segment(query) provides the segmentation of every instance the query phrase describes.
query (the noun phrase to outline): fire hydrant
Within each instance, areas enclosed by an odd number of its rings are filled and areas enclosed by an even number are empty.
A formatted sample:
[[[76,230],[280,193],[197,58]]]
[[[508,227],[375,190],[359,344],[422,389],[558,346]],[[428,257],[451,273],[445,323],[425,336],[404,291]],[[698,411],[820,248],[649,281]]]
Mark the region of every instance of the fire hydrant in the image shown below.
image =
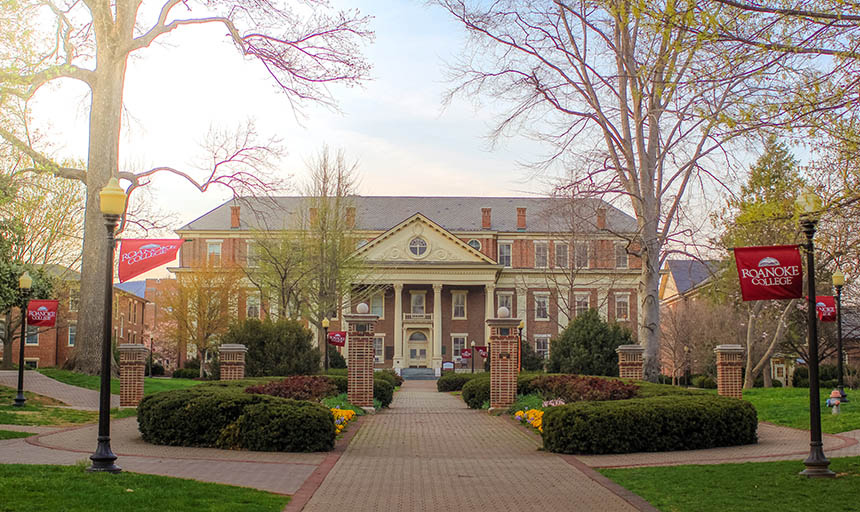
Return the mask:
[[[831,393],[829,399],[825,402],[827,406],[832,408],[832,414],[837,416],[840,412],[841,394],[839,390],[834,389]]]

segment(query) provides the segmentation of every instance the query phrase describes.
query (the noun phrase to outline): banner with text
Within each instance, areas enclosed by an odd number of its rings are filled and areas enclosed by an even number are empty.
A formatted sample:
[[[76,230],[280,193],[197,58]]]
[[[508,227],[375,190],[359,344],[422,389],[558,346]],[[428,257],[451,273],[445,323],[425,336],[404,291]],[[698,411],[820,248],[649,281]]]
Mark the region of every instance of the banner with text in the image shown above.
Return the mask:
[[[27,324],[31,326],[50,327],[54,327],[58,309],[58,300],[31,300],[28,305],[27,312]]]
[[[339,346],[345,346],[346,336],[346,331],[334,331],[328,333],[328,343],[332,345]]]
[[[823,322],[834,322],[837,318],[837,314],[835,300],[834,296],[816,296],[816,309],[819,320]]]
[[[118,270],[119,282],[124,282],[148,271],[175,260],[184,239],[123,239],[121,243]]]
[[[465,349],[461,349],[460,356],[463,359],[471,359],[472,355],[472,353],[471,349],[463,348]]]
[[[476,346],[475,349],[480,355],[481,357],[486,358],[487,358],[489,353],[488,348],[487,346]]]
[[[744,301],[779,299],[793,299],[802,297],[803,275],[799,250],[797,245],[788,246],[746,247],[734,249],[742,296]]]

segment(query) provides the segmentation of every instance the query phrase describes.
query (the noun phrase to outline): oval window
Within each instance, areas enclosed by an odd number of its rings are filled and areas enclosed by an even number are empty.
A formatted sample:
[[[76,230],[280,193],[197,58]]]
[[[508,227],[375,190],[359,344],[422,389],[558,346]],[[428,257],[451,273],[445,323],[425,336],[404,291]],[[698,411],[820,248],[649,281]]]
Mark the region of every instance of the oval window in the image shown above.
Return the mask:
[[[414,255],[419,257],[424,255],[427,250],[427,245],[426,241],[419,237],[411,239],[409,246],[410,252]]]
[[[480,241],[476,239],[472,239],[468,241],[468,245],[475,249],[475,250],[480,251],[482,246]]]

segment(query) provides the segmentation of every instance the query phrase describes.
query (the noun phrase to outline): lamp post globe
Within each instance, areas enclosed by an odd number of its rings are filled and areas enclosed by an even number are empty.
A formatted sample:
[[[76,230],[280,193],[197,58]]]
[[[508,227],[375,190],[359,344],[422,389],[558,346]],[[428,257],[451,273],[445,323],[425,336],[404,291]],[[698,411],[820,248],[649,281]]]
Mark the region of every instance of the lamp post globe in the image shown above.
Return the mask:
[[[475,372],[475,348],[476,344],[474,340],[472,340],[471,343],[471,373],[474,374]]]
[[[843,350],[842,327],[841,300],[842,288],[845,282],[844,274],[838,269],[832,274],[832,282],[836,290],[835,300],[837,311],[837,388],[841,395],[840,402],[847,402],[848,398],[844,390],[844,370],[843,366],[844,362]]]
[[[324,370],[327,372],[329,368],[328,345],[328,331],[330,324],[330,320],[326,316],[321,322],[324,332],[323,342],[324,360]]]
[[[800,212],[800,224],[806,238],[805,248],[806,254],[807,300],[808,350],[807,360],[809,371],[810,423],[810,451],[808,456],[804,461],[806,469],[799,474],[809,477],[834,477],[835,473],[829,470],[829,460],[825,457],[822,446],[819,376],[819,359],[816,306],[815,299],[816,295],[814,245],[813,241],[821,208],[821,202],[817,195],[810,190],[806,190],[798,197],[796,204]]]
[[[105,272],[105,281],[101,354],[98,440],[97,449],[90,457],[92,464],[87,471],[118,473],[122,470],[115,463],[117,457],[112,452],[110,444],[110,399],[111,347],[110,339],[112,311],[112,298],[114,269],[115,231],[126,206],[127,196],[115,177],[111,177],[99,194],[100,200],[100,209],[104,217],[107,234],[107,258]]]
[[[24,355],[26,335],[27,311],[28,301],[30,290],[32,286],[32,279],[27,271],[24,271],[19,278],[19,287],[21,298],[20,312],[21,314],[21,328],[19,342],[19,362],[17,388],[17,393],[13,405],[17,407],[23,407],[26,402],[26,397],[24,396],[23,381],[25,362]]]

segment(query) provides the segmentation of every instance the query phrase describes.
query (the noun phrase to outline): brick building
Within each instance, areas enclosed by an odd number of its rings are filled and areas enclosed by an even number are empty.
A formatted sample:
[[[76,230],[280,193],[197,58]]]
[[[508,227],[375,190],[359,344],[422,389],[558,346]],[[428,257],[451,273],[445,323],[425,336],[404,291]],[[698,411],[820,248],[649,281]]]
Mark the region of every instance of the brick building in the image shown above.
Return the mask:
[[[78,316],[86,312],[79,311],[79,303],[80,273],[60,266],[52,265],[45,267],[46,272],[57,279],[58,284],[55,290],[55,297],[59,302],[56,326],[49,328],[28,327],[25,342],[24,356],[25,362],[29,367],[61,367],[70,356],[76,344]],[[120,288],[118,284],[114,289],[113,300],[114,316],[113,321],[115,343],[143,343],[145,327],[143,313],[146,302],[144,297]],[[19,360],[19,340],[20,332],[17,328],[13,338],[12,355],[15,362]],[[16,309],[12,313],[16,318],[21,313]],[[100,310],[93,314],[102,314]],[[5,332],[1,325],[0,332]]]
[[[637,225],[635,219],[602,201],[589,199],[449,197],[358,197],[351,198],[353,206],[346,209],[346,224],[352,226],[358,254],[369,268],[368,277],[353,284],[355,291],[371,286],[380,291],[365,299],[380,318],[374,339],[376,368],[402,368],[413,367],[438,368],[448,360],[465,368],[459,352],[470,344],[485,345],[488,335],[485,319],[494,316],[498,307],[507,305],[513,316],[525,320],[524,337],[538,353],[548,356],[550,339],[557,335],[575,315],[594,307],[606,319],[627,325],[635,332],[637,309],[637,286],[641,263],[633,250]],[[314,216],[301,197],[281,197],[272,202],[248,198],[225,203],[176,231],[186,241],[175,273],[192,272],[195,261],[210,260],[222,265],[248,265],[248,255],[254,252],[254,233],[271,225],[299,226],[299,219]],[[269,312],[268,299],[251,292],[238,299],[239,316],[265,316]],[[344,312],[353,311],[357,301],[345,296],[342,311],[334,313],[331,330],[341,330],[340,319]]]

